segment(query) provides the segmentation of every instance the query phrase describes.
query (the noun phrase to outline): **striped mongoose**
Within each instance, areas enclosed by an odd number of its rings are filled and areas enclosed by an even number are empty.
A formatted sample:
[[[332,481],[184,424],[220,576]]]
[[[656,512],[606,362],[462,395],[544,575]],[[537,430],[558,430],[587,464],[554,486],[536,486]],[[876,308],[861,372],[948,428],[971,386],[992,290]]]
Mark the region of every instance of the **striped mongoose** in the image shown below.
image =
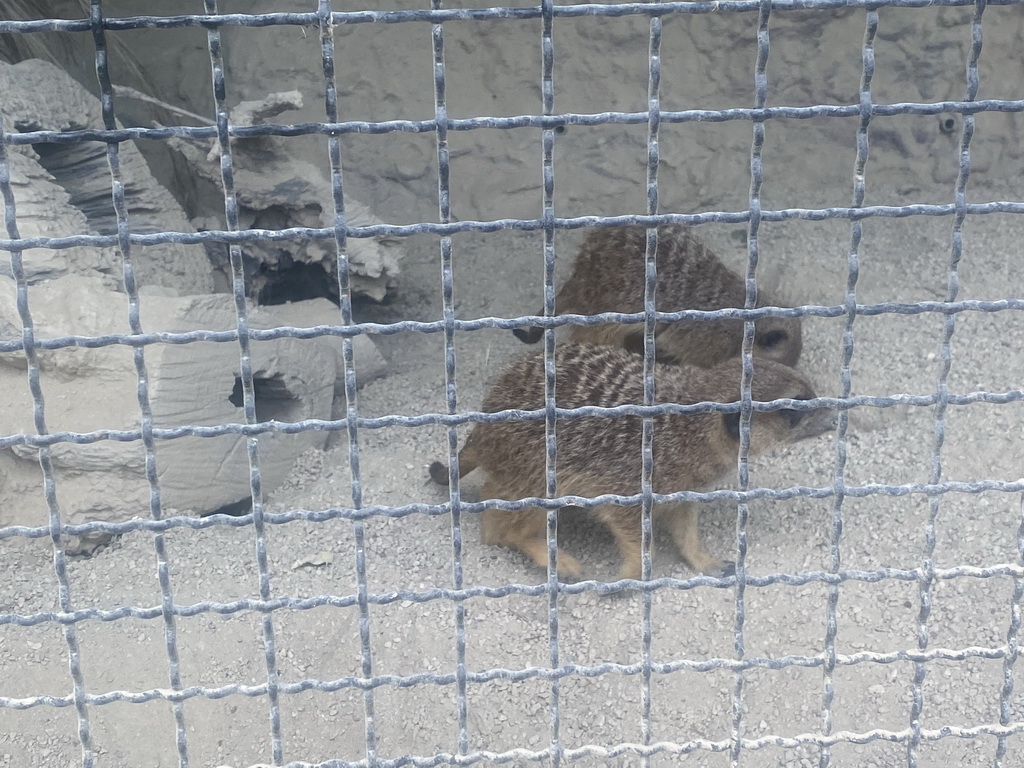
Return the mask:
[[[596,496],[604,494],[633,495],[641,492],[641,418],[637,416],[591,417],[563,419],[557,422],[557,490],[560,495]],[[652,488],[655,493],[708,490],[737,470],[740,413],[728,413],[666,414],[655,418],[653,442],[654,467]],[[543,420],[477,423],[459,454],[460,476],[480,466],[487,474],[480,498],[512,500],[545,495],[545,428]],[[562,408],[643,404],[643,359],[624,350],[607,346],[567,344],[558,347],[556,369],[556,404]],[[656,403],[736,402],[740,399],[741,361],[738,357],[710,369],[658,363],[655,369]],[[546,512],[535,506],[518,511],[483,511],[482,542],[519,549],[542,567],[547,567]],[[827,409],[752,412],[749,455],[754,456],[780,444],[818,435],[834,427],[836,412]],[[480,410],[490,413],[511,409],[544,408],[544,354],[534,352],[512,362],[492,385]],[[730,575],[733,566],[705,552],[698,535],[699,503],[679,502],[655,506],[656,517],[665,520],[684,561],[694,570],[715,575]],[[641,577],[640,508],[609,505],[595,507],[591,513],[612,530],[623,557],[619,578]],[[760,402],[783,398],[806,400],[816,397],[813,388],[800,373],[775,361],[755,359],[751,397]],[[582,570],[577,559],[558,549],[559,578],[578,579]],[[448,484],[448,468],[439,461],[430,466],[430,476],[439,484]]]
[[[644,310],[646,228],[637,226],[592,229],[586,236],[574,263],[574,271],[555,298],[556,314],[636,313]],[[724,265],[686,226],[664,225],[658,228],[656,307],[659,311],[706,310],[744,307],[745,298],[744,280]],[[740,354],[744,323],[734,318],[710,321],[692,320],[655,325],[656,355],[659,361],[710,367]],[[798,317],[769,317],[756,320],[753,354],[791,366],[797,364],[802,348],[801,324]],[[643,324],[604,324],[587,326],[572,325],[567,328],[567,341],[615,346],[643,354]],[[512,331],[522,342],[535,343],[544,335],[541,328],[533,326]],[[774,298],[759,288],[756,306],[779,305]]]

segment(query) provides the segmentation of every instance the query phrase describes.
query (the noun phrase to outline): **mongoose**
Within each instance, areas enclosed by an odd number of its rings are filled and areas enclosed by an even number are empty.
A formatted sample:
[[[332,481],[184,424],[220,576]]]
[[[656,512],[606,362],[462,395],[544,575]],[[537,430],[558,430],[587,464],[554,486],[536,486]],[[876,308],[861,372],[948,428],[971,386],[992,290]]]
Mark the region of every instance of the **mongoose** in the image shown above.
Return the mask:
[[[590,497],[606,494],[631,495],[641,492],[641,416],[562,418],[557,423],[557,493]],[[736,413],[671,414],[655,417],[653,441],[654,468],[652,488],[655,493],[708,490],[737,470],[740,414]],[[510,500],[545,495],[545,428],[543,420],[477,423],[459,454],[460,476],[480,466],[487,474],[481,497]],[[622,349],[588,344],[559,345],[556,360],[556,404],[563,408],[643,404],[643,359]],[[659,363],[655,367],[656,403],[737,402],[740,397],[742,362],[738,357],[710,369]],[[534,506],[518,511],[484,510],[482,517],[482,542],[519,549],[543,568],[547,565],[546,512]],[[835,411],[785,409],[752,413],[749,452],[752,457],[780,444],[818,435],[834,427]],[[531,353],[511,363],[494,382],[482,405],[482,412],[544,408],[544,353]],[[694,570],[713,575],[731,575],[734,566],[705,552],[698,535],[699,503],[679,502],[655,506],[656,517],[665,520],[684,561]],[[619,578],[641,577],[641,508],[606,505],[592,509],[592,514],[612,530],[623,557]],[[816,397],[812,386],[799,372],[773,361],[755,358],[751,395],[756,402],[785,398],[807,400]],[[582,573],[577,559],[558,549],[558,577],[576,580]],[[448,468],[440,462],[433,462],[429,473],[436,483],[448,485]]]
[[[556,297],[556,314],[595,314],[603,312],[637,313],[644,310],[646,228],[637,226],[592,229],[587,235],[576,258],[573,272]],[[745,298],[744,280],[724,265],[686,226],[666,225],[658,227],[656,308],[660,311],[707,310],[744,307]],[[711,367],[740,353],[743,334],[742,320],[723,319],[712,321],[698,320],[656,324],[656,359],[667,362]],[[798,362],[802,346],[800,318],[770,317],[758,320],[755,325],[754,355],[792,366]],[[603,324],[587,326],[568,326],[568,341],[616,346],[643,354],[643,325]],[[544,335],[541,327],[530,327],[512,331],[522,342],[535,343]],[[778,305],[772,297],[760,289],[756,306]]]

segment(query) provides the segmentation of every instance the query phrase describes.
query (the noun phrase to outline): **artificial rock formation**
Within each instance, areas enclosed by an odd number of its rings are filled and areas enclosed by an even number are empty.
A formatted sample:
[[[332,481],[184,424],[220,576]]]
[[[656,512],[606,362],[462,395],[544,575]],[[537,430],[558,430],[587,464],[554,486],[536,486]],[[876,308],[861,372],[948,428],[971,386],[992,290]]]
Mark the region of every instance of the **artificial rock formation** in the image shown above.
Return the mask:
[[[131,346],[117,344],[95,348],[74,347],[37,351],[48,432],[137,429],[141,421],[137,375]],[[244,422],[238,342],[156,343],[145,347],[149,399],[155,428]],[[75,524],[93,520],[119,521],[149,515],[150,488],[144,476],[145,453],[141,442],[96,441],[88,444],[56,443],[51,450],[63,522]],[[324,336],[311,339],[287,338],[251,341],[257,419],[286,422],[330,418],[342,364],[340,337]],[[249,465],[245,437],[233,434],[210,438],[186,437],[156,441],[156,457],[164,509],[204,515],[250,497]],[[127,296],[106,290],[101,278],[69,276],[29,287],[29,303],[37,339],[76,335],[95,336],[128,332]],[[180,332],[236,328],[235,306],[230,294],[183,297],[145,294],[140,297],[140,314],[144,332]],[[41,525],[48,521],[36,449],[26,446],[0,451],[0,524]],[[0,402],[0,434],[34,433],[33,405],[26,379],[27,360],[21,350],[0,354],[0,386],[7,395]],[[260,467],[265,491],[281,483],[302,451],[323,446],[329,433],[310,429],[294,435],[269,433],[259,436]],[[251,309],[251,328],[339,324],[338,309],[324,299],[277,307]],[[0,278],[0,342],[20,338],[22,323],[16,307],[13,281]],[[381,373],[384,364],[368,337],[354,338],[354,357],[359,384]]]
[[[280,137],[269,136],[232,140],[234,182],[240,229],[330,228],[333,224],[333,191],[325,168],[296,153],[293,144]],[[338,249],[334,238],[318,239],[298,237],[288,241],[257,241],[244,244],[245,256],[259,265],[247,272],[247,289],[267,303],[280,303],[281,297],[296,293],[301,298],[324,297],[338,300]],[[395,282],[403,252],[398,239],[391,237],[349,238],[346,244],[351,295],[381,301]],[[223,229],[225,225],[220,204],[223,197],[219,144],[171,138],[167,143],[179,152],[193,172],[194,194],[208,201],[205,209],[218,214],[198,216],[192,222],[200,229]],[[233,125],[259,125],[282,112],[302,108],[303,99],[298,90],[271,94],[260,100],[242,102],[230,110]],[[352,226],[372,226],[384,223],[366,206],[348,196],[345,200],[345,221]],[[226,277],[230,272],[228,247],[211,243],[210,254],[215,269]]]
[[[116,233],[107,145],[99,141],[11,146],[8,157],[19,235],[24,238]],[[37,338],[129,334],[122,256],[116,247],[77,246],[62,249],[30,248],[20,254]],[[137,430],[142,420],[132,346],[111,345],[94,348],[74,346],[38,352],[47,431]],[[217,262],[218,246],[167,244],[132,248],[131,257],[139,292],[142,324],[146,333],[236,328],[233,296],[214,292],[227,262]],[[237,342],[147,345],[145,353],[149,402],[156,428],[244,422]],[[145,453],[141,441],[98,440],[84,445],[61,441],[50,449],[62,522],[73,524],[94,520],[119,521],[150,514],[150,488],[145,476]],[[258,420],[331,419],[344,379],[340,337],[325,336],[306,340],[290,338],[250,342]],[[235,434],[211,438],[189,437],[156,441],[156,457],[163,509],[202,514],[241,504],[250,496],[250,471],[245,439]],[[57,65],[32,58],[15,65],[0,62],[0,115],[5,131],[68,131],[103,128],[99,101]],[[318,204],[330,202],[330,189],[316,168],[300,163],[290,169],[287,157],[268,162],[265,153],[283,149],[258,140],[241,144],[260,156],[264,174],[246,167],[247,149],[241,149],[238,175],[244,226],[323,226]],[[120,143],[118,156],[130,231],[137,233],[196,231],[180,204],[156,179],[133,141]],[[48,519],[37,450],[24,445],[0,450],[0,525],[44,525]],[[35,432],[34,406],[26,379],[27,360],[21,350],[0,354],[0,378],[6,396],[0,400],[0,436]],[[293,435],[267,433],[258,438],[263,491],[277,487],[302,451],[325,445],[328,432],[312,430]],[[394,246],[375,240],[350,247],[354,291],[382,298],[398,267]],[[338,325],[338,307],[321,298],[271,307],[250,307],[250,327]],[[0,341],[21,339],[22,323],[15,302],[12,259],[0,257]],[[383,361],[369,337],[353,339],[359,384],[383,372]],[[292,103],[287,99],[241,106],[238,118],[255,123]],[[303,295],[336,297],[337,278],[304,275],[318,290]],[[312,262],[330,262],[334,241],[303,244]],[[278,221],[247,214],[246,202],[273,218],[276,207],[293,205],[298,214]],[[197,174],[211,183],[220,169],[204,157],[195,159],[210,174]],[[260,258],[245,247],[249,279],[267,274],[251,265]],[[351,212],[354,224],[377,221],[356,205]],[[275,245],[269,250],[289,263],[303,258]],[[70,541],[69,550],[88,549],[91,542]],[[249,284],[249,296],[258,296],[260,285]],[[285,201],[271,188],[288,189]],[[290,173],[296,183],[278,185]],[[286,301],[291,295],[281,291],[275,301]]]
[[[10,155],[19,233],[22,237],[56,237],[86,234],[115,234],[117,225],[112,202],[112,180],[105,143],[96,141],[68,143],[41,143],[18,147]],[[104,128],[99,101],[56,65],[33,58],[15,65],[0,62],[0,114],[6,131],[66,131]],[[194,228],[173,196],[157,182],[137,147],[131,141],[119,144],[119,163],[130,229],[135,234],[165,232],[194,233]],[[141,286],[163,286],[182,295],[210,293],[214,287],[212,268],[203,246],[166,243],[133,249],[136,278]],[[33,250],[26,253],[26,277],[32,282],[70,274],[104,275],[106,288],[115,286],[121,275],[121,259],[113,247],[81,246],[67,250]],[[0,258],[0,273],[10,274],[10,261]]]

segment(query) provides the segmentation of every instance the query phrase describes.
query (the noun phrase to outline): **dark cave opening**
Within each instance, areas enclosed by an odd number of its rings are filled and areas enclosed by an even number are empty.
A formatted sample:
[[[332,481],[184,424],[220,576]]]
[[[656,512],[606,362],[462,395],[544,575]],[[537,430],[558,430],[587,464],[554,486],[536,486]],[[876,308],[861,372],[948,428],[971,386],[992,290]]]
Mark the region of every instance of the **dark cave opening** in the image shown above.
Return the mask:
[[[263,376],[254,374],[253,380],[256,417],[258,421],[270,421],[293,422],[299,420],[301,414],[299,408],[300,401],[289,392],[281,375]],[[244,404],[242,381],[241,376],[236,376],[232,391],[228,398],[229,402],[237,408],[242,408]]]
[[[279,269],[269,269],[264,266],[261,270],[260,280],[262,284],[257,297],[257,302],[261,305],[277,305],[293,302],[318,298],[326,298],[336,305],[340,304],[337,277],[331,274],[319,263],[310,264],[288,260],[288,266],[283,265],[286,260],[282,259]]]

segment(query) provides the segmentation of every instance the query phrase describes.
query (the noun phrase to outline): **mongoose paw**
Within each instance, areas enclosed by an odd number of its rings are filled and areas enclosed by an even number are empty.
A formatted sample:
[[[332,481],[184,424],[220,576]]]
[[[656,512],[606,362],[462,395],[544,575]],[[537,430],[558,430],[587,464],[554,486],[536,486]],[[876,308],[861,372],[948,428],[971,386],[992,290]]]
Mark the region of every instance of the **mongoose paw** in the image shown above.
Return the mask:
[[[616,586],[614,589],[598,592],[600,599],[615,601],[621,601],[639,593],[641,591],[629,586]]]
[[[633,587],[624,585],[616,587],[613,591],[604,591],[599,593],[603,598],[617,600],[619,600],[640,592]],[[641,574],[638,569],[623,564],[616,578],[617,581],[626,580],[641,580]]]
[[[736,564],[732,561],[721,561],[719,566],[708,569],[705,573],[708,575],[723,579],[735,576],[736,570]]]
[[[600,599],[611,601],[620,602],[625,600],[631,596],[638,593],[637,591],[630,588],[621,588],[613,591],[603,592],[599,593]]]

